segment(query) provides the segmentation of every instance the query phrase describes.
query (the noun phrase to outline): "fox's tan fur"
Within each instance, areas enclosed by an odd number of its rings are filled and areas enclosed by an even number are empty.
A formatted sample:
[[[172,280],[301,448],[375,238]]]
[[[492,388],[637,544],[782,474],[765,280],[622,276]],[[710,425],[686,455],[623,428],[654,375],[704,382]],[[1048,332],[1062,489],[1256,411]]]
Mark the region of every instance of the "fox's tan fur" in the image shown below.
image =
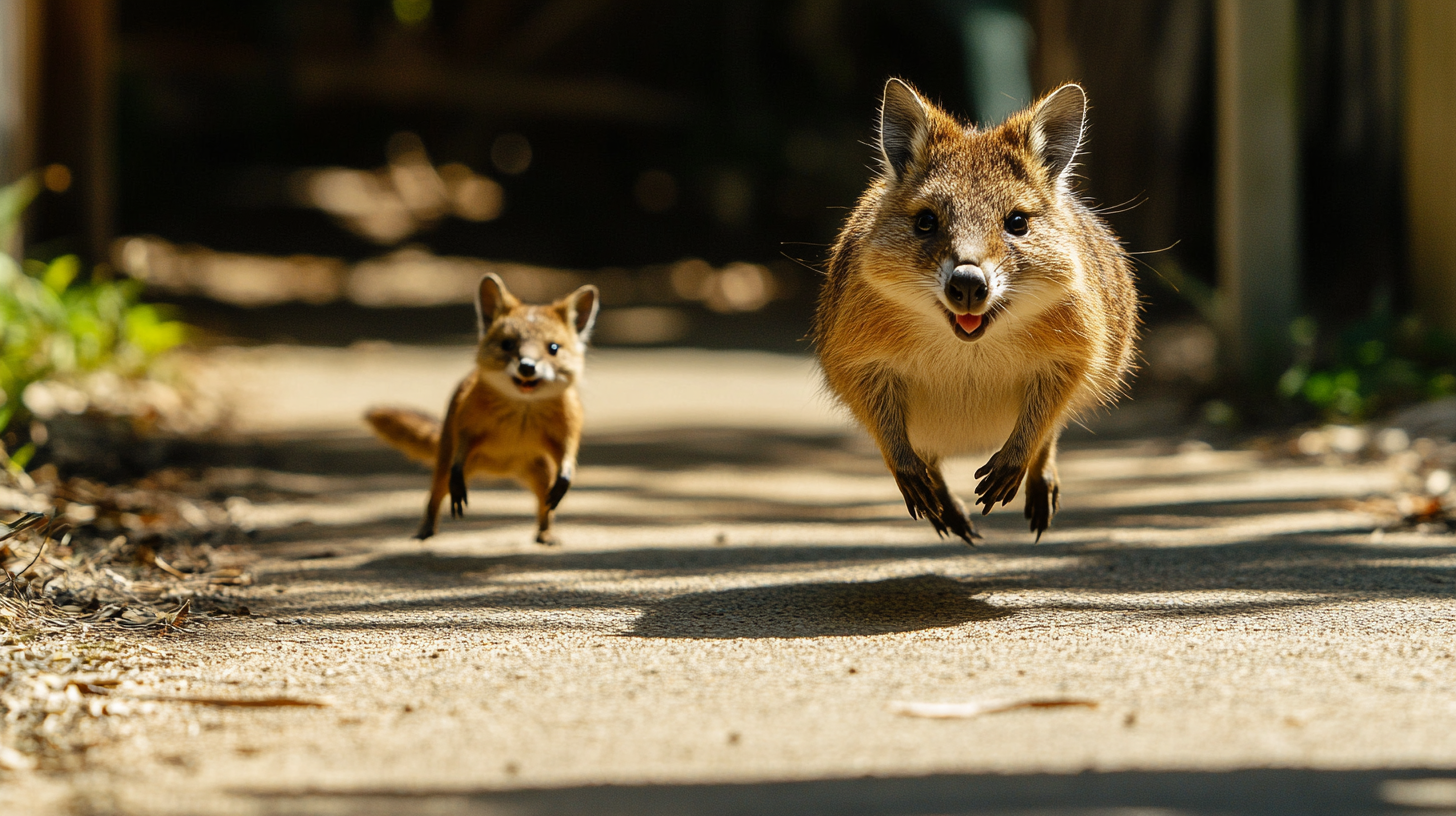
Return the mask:
[[[1026,478],[1026,516],[1039,538],[1058,508],[1059,488],[1055,459],[1058,436],[1070,418],[1119,397],[1133,362],[1138,307],[1130,260],[1107,225],[1080,200],[1072,187],[1072,170],[1083,132],[1086,98],[1078,85],[1066,85],[997,127],[983,131],[961,123],[897,79],[886,85],[881,118],[882,172],[860,199],[834,245],[815,316],[813,336],[828,388],[874,436],[913,516],[926,516],[936,528],[970,542],[977,535],[962,503],[947,489],[939,467],[944,456],[995,452],[977,473],[978,505],[1009,504]],[[985,302],[972,309],[954,305],[946,285],[953,268],[983,270]],[[956,314],[976,325],[975,313],[985,317],[974,338],[956,328]]]
[[[435,533],[440,503],[449,494],[452,517],[464,514],[467,479],[478,474],[513,477],[534,493],[538,501],[536,541],[545,544],[556,543],[552,529],[554,511],[573,479],[583,424],[583,411],[576,385],[583,371],[585,347],[599,305],[596,287],[585,286],[563,299],[547,305],[524,304],[513,296],[498,277],[490,273],[481,280],[477,302],[480,338],[474,370],[457,386],[447,405],[443,425],[418,411],[396,408],[374,408],[365,417],[379,437],[412,457],[435,467],[424,517],[416,537],[424,540]]]

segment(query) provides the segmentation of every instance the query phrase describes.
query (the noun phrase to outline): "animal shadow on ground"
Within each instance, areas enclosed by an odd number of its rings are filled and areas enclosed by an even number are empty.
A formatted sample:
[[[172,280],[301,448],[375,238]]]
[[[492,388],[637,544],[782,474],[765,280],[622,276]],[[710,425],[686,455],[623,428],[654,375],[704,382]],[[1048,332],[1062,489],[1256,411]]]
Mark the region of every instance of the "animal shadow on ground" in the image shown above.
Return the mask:
[[[972,598],[973,589],[960,581],[940,575],[923,575],[872,582],[836,582],[755,587],[686,594],[657,603],[642,614],[628,635],[657,638],[800,638],[873,635],[947,627],[1008,616],[1011,612]]]
[[[1182,816],[1222,816],[1226,814],[1354,816],[1380,814],[1449,812],[1423,807],[1417,797],[1432,789],[1439,796],[1455,781],[1446,768],[1407,768],[1364,770],[1313,770],[1294,768],[1255,768],[1224,771],[1088,771],[1072,774],[1042,773],[945,774],[926,776],[879,776],[738,783],[610,785],[493,790],[487,789],[331,790],[317,786],[305,791],[248,791],[270,814],[345,813],[373,816],[412,814],[510,814],[517,816],[710,816],[749,813],[759,816],[903,816],[939,813],[1038,816],[1049,814],[1178,814]]]

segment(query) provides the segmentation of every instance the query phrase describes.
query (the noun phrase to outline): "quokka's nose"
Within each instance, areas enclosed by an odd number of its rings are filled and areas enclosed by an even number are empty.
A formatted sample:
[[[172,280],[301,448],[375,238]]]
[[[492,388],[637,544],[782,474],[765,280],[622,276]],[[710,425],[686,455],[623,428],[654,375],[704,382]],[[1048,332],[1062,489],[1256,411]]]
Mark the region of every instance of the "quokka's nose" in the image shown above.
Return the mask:
[[[985,276],[979,267],[973,264],[965,264],[956,267],[945,284],[945,293],[948,300],[957,307],[971,311],[983,304],[990,292]]]
[[[517,364],[517,370],[519,375],[523,378],[532,378],[536,376],[537,368],[535,361],[528,358],[522,358]]]

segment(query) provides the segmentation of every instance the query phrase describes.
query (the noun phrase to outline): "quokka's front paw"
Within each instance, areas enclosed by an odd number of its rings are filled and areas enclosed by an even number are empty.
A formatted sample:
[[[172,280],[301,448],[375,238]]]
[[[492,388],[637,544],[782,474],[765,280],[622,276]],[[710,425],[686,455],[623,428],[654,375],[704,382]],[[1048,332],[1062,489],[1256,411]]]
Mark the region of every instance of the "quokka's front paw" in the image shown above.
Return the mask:
[[[1027,494],[1024,514],[1030,523],[1030,528],[1036,535],[1038,541],[1049,525],[1051,519],[1059,509],[1059,481],[1055,473],[1038,475],[1034,474],[1027,479]]]
[[[450,510],[452,518],[463,517],[464,509],[468,502],[466,485],[462,467],[457,465],[451,468],[449,483],[450,497]]]
[[[991,457],[986,464],[976,471],[975,476],[981,479],[976,488],[977,499],[976,504],[983,505],[983,515],[989,513],[996,504],[1008,504],[1017,494],[1026,469],[1025,458],[1007,455],[1004,448]]]
[[[969,544],[979,537],[959,500],[950,495],[942,480],[922,464],[917,471],[911,468],[895,469],[894,475],[912,518],[924,518],[930,522],[939,536],[954,535]]]
[[[905,501],[911,519],[930,518],[934,524],[938,515],[939,505],[934,482],[925,464],[917,462],[915,467],[895,468],[892,473]]]

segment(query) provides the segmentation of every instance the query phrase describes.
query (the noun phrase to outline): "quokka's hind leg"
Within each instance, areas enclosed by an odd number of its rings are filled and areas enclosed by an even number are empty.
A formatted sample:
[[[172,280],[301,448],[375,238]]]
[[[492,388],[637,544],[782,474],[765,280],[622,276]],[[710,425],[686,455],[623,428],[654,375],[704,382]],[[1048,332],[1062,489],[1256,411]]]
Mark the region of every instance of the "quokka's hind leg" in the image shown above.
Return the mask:
[[[538,500],[537,521],[538,532],[535,539],[537,543],[550,546],[559,544],[559,539],[554,535],[553,526],[555,513],[551,493],[557,477],[555,462],[543,457],[535,461],[522,479]]]
[[[1059,508],[1059,477],[1055,461],[1057,438],[1054,434],[1032,458],[1026,480],[1026,499],[1024,515],[1029,520],[1030,528],[1036,535],[1038,541],[1049,525],[1051,519]]]

